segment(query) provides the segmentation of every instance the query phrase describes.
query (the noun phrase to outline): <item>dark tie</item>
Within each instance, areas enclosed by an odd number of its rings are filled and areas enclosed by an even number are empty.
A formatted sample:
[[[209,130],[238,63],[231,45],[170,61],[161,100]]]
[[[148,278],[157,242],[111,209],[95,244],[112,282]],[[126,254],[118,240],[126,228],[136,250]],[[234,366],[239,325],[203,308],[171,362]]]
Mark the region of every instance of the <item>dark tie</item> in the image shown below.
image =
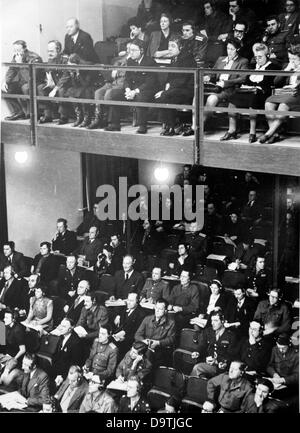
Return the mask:
[[[127,272],[125,275],[125,280],[128,280],[129,278],[129,276]]]
[[[6,281],[5,285],[4,286],[1,294],[0,301],[2,303],[4,303],[6,293],[9,287],[9,281]]]
[[[24,380],[23,384],[23,388],[25,393],[25,397],[27,398],[29,394],[28,390],[28,386],[30,379],[30,374],[27,374],[27,376]]]

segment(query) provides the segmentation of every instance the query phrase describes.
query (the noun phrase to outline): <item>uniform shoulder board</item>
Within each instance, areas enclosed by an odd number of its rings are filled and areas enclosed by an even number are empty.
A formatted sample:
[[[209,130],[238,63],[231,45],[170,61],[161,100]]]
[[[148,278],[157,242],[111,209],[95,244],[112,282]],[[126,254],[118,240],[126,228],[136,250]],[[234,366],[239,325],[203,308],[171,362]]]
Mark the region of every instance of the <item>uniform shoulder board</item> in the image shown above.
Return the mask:
[[[110,342],[112,343],[109,343],[109,345],[112,349],[116,349],[117,347],[114,343]]]

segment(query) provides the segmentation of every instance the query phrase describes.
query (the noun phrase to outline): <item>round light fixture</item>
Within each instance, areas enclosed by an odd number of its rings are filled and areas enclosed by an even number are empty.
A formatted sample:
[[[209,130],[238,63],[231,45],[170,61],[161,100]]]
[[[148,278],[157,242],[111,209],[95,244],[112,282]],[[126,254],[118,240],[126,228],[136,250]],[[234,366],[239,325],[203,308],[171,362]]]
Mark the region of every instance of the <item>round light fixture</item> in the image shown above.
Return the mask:
[[[28,159],[28,153],[25,151],[19,151],[15,153],[15,158],[16,162],[18,162],[20,164],[25,164]]]
[[[169,177],[169,170],[165,167],[157,167],[154,172],[155,179],[160,182],[165,182]]]

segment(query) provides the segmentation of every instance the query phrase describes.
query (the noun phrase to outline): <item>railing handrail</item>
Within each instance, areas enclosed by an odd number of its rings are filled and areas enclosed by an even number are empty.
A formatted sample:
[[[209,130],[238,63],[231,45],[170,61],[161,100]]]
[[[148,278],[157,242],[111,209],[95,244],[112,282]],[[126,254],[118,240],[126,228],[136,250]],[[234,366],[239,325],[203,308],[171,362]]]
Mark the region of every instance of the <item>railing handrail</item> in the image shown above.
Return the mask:
[[[147,72],[180,73],[194,73],[199,70],[203,74],[224,74],[231,73],[229,74],[251,75],[282,76],[289,76],[297,74],[297,71],[270,70],[242,69],[232,69],[228,70],[211,68],[176,68],[163,65],[159,66],[149,66],[145,67],[141,66],[127,66],[99,64],[83,64],[77,65],[41,63],[24,63],[2,62],[2,66],[25,68],[31,66],[36,69],[43,69],[80,70],[122,70]]]

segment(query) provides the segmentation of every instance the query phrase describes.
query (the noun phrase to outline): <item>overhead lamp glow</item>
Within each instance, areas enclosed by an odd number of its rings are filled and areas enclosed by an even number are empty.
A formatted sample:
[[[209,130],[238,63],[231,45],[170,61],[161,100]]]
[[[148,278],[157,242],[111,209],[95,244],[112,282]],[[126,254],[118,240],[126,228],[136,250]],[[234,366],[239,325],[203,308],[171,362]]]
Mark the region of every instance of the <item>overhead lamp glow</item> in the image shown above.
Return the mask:
[[[165,182],[169,177],[169,170],[165,167],[157,167],[154,172],[155,179],[160,182]]]
[[[28,159],[28,153],[25,151],[19,151],[15,153],[15,158],[16,162],[18,162],[20,164],[25,164]]]

